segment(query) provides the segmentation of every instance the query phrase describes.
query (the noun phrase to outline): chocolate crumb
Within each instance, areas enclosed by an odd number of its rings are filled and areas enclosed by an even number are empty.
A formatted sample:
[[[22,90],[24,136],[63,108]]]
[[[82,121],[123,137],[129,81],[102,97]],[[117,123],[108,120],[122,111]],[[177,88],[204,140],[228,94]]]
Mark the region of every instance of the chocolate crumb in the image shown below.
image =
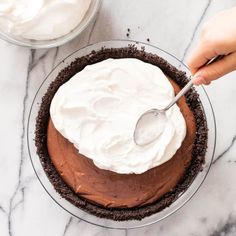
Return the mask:
[[[125,35],[128,37],[131,35],[128,33]]]
[[[128,28],[127,31],[130,32],[130,28]]]
[[[102,61],[109,58],[136,58],[157,66],[161,68],[165,74],[174,80],[179,86],[181,88],[187,84],[188,80],[184,72],[179,70],[157,55],[145,52],[145,49],[139,50],[133,45],[129,45],[128,47],[120,48],[100,48],[102,50],[94,51],[87,55],[76,59],[68,66],[61,71],[50,85],[45,95],[43,96],[36,121],[35,142],[37,153],[40,159],[42,165],[49,179],[58,193],[64,198],[79,208],[99,217],[118,221],[133,220],[140,220],[164,209],[174,202],[191,184],[194,180],[196,176],[202,169],[203,164],[205,160],[205,156],[207,147],[208,132],[206,119],[201,102],[195,89],[193,87],[186,95],[186,101],[193,113],[196,120],[196,136],[192,152],[192,160],[183,177],[177,185],[171,191],[167,193],[160,199],[149,205],[124,209],[118,208],[106,208],[89,201],[76,194],[64,181],[59,175],[50,158],[47,147],[47,131],[48,121],[50,116],[49,111],[51,102],[58,88],[86,66]]]
[[[150,42],[150,39],[149,38],[145,39],[149,42]]]

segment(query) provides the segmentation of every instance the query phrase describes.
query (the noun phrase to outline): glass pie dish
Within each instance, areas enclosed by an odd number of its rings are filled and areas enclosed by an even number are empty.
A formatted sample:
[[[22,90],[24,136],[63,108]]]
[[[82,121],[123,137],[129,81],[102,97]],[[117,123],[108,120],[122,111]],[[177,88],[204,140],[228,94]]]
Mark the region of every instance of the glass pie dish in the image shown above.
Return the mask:
[[[37,49],[38,48],[50,48],[59,46],[65,44],[79,35],[84,31],[95,18],[98,12],[99,8],[101,4],[101,0],[92,0],[88,10],[80,23],[71,31],[67,34],[63,36],[54,39],[46,40],[36,40],[23,38],[19,36],[15,36],[7,33],[1,30],[0,31],[0,38],[6,41],[14,44],[20,46],[28,47]]]
[[[203,166],[202,171],[197,174],[195,178],[187,189],[179,194],[177,199],[169,206],[158,212],[140,220],[116,221],[97,217],[80,209],[62,197],[58,194],[49,180],[43,168],[39,158],[36,152],[36,147],[34,142],[36,121],[42,99],[52,81],[54,81],[60,71],[66,67],[77,58],[87,55],[92,51],[97,51],[103,48],[122,48],[127,47],[130,45],[134,45],[141,50],[145,47],[145,52],[149,52],[158,55],[180,70],[186,72],[187,76],[189,76],[190,72],[186,66],[182,62],[172,55],[165,51],[157,47],[144,43],[126,40],[116,40],[112,41],[101,42],[91,45],[85,47],[76,51],[67,57],[53,69],[40,86],[33,100],[28,118],[27,131],[27,142],[30,159],[35,172],[40,182],[46,191],[55,202],[65,210],[76,217],[92,224],[109,228],[124,229],[136,228],[149,225],[159,221],[174,213],[190,200],[200,187],[206,177],[211,165],[215,150],[216,134],[216,128],[214,112],[208,96],[205,90],[202,86],[198,86],[196,89],[199,95],[206,118],[208,129],[207,151],[205,157],[205,162]]]

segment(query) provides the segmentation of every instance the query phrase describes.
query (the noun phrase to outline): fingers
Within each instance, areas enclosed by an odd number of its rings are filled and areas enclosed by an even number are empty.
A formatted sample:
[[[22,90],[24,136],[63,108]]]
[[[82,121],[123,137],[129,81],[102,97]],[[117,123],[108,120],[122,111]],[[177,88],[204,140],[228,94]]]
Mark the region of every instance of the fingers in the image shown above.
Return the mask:
[[[192,52],[191,57],[190,56],[187,60],[187,65],[188,65],[190,70],[192,74],[195,74],[198,70],[201,67],[208,62],[208,61],[216,56],[217,56],[217,54],[216,52],[212,50],[212,47],[208,47],[207,44],[205,44],[201,41],[195,50]]]
[[[236,19],[235,17],[236,13],[236,8],[232,8],[221,12],[216,15],[206,22],[202,28],[202,32],[199,43],[196,49],[192,52],[190,57],[188,58],[187,63],[191,71],[194,76],[194,84],[209,84],[213,80],[217,79],[222,76],[236,69],[236,29],[235,31]],[[204,65],[213,58],[219,55],[225,55],[223,59],[217,62],[215,62],[207,66]]]
[[[205,66],[201,68],[194,74],[193,81],[194,84],[197,85],[203,84],[207,85],[211,83],[211,81],[215,80],[230,72],[234,70],[236,70],[236,52],[235,52],[226,56],[222,59],[211,64],[207,66]]]

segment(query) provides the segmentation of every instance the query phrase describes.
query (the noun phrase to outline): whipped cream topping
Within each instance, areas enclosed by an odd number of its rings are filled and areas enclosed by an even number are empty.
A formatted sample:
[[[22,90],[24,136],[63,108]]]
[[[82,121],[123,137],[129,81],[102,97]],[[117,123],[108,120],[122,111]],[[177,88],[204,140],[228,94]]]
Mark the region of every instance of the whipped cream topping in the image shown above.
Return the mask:
[[[91,159],[97,167],[115,172],[128,174],[133,173],[140,174],[167,161],[174,155],[181,144],[186,134],[186,125],[182,114],[179,108],[176,104],[168,110],[162,124],[163,129],[161,133],[155,141],[145,146],[137,146],[132,138],[136,123],[141,114],[150,109],[155,108],[163,108],[171,101],[174,96],[174,91],[172,86],[162,71],[156,66],[141,61],[137,59],[126,58],[124,59],[108,59],[92,65],[87,66],[59,88],[52,101],[50,109],[51,118],[56,129],[76,147],[80,153]]]
[[[22,37],[27,39],[44,40],[48,40],[57,38],[67,34],[71,31],[81,22],[89,7],[92,0],[0,0],[0,29],[9,34]]]

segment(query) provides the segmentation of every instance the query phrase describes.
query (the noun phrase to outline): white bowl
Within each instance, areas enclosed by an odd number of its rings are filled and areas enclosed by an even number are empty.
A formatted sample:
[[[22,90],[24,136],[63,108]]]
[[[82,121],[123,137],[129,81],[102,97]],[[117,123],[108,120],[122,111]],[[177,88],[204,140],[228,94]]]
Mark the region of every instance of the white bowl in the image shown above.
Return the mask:
[[[78,25],[78,26],[71,31],[67,34],[61,37],[55,38],[57,39],[45,40],[36,40],[26,39],[21,37],[8,34],[7,33],[0,30],[0,38],[8,42],[12,43],[16,45],[33,48],[37,49],[38,48],[50,48],[58,46],[66,43],[73,39],[82,33],[95,18],[97,15],[99,8],[101,4],[101,0],[92,0],[88,10],[85,15],[83,19]]]

